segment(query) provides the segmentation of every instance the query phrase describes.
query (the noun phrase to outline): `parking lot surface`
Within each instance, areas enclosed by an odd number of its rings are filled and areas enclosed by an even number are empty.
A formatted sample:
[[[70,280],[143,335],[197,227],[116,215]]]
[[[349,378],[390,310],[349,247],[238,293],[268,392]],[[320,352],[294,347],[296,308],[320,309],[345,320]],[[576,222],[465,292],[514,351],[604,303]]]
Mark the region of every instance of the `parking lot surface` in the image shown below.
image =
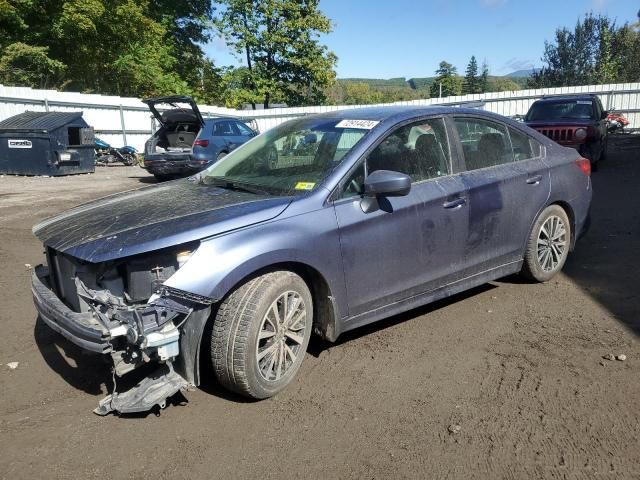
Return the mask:
[[[640,478],[640,141],[612,141],[609,157],[593,176],[592,228],[569,257],[562,276],[546,284],[532,284],[510,277],[350,333],[333,345],[313,339],[299,374],[289,389],[271,399],[254,403],[225,392],[212,380],[155,414],[99,417],[91,412],[112,385],[109,367],[98,357],[86,355],[38,321],[30,297],[30,266],[43,261],[42,247],[30,231],[33,223],[77,204],[101,196],[154,183],[153,178],[137,167],[99,168],[96,174],[57,178],[0,177],[0,427],[0,479],[43,478],[161,478]],[[627,356],[625,361],[603,359],[607,354]],[[6,365],[18,361],[15,370]]]

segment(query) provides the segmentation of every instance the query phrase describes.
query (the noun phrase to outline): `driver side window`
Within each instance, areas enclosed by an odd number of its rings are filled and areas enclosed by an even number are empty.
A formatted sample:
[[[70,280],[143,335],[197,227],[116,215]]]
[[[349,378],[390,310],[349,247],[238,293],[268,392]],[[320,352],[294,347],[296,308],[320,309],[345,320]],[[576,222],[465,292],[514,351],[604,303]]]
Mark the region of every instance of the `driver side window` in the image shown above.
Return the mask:
[[[389,134],[348,177],[344,183],[342,198],[346,198],[362,194],[364,190],[364,181],[367,175],[377,170],[389,170],[404,173],[410,176],[413,183],[419,182],[450,174],[450,153],[444,120],[439,118],[414,122],[400,127]]]

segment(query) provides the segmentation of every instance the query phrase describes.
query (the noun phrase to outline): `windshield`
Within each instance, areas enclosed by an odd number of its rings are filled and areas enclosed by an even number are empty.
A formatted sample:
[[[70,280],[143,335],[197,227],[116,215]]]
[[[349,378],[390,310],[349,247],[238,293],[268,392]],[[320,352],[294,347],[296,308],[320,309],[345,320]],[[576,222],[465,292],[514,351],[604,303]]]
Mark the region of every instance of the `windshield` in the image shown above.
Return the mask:
[[[550,120],[573,119],[579,120],[590,119],[593,117],[593,109],[591,100],[572,100],[574,101],[551,102],[546,102],[534,103],[529,112],[526,118],[527,121]]]
[[[364,137],[368,130],[355,128],[340,128],[341,119],[313,118],[302,118],[281,125],[270,130],[250,141],[205,171],[202,177],[204,183],[280,195],[300,194],[312,190],[324,180],[332,170],[340,164],[344,156]]]

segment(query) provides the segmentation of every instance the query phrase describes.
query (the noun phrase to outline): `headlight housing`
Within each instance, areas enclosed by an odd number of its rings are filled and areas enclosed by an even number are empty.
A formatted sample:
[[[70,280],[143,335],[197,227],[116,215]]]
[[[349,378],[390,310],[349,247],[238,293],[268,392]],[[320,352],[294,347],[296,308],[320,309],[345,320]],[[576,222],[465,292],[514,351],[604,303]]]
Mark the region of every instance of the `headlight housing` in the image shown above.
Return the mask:
[[[588,133],[587,129],[583,128],[579,128],[575,130],[575,139],[581,141],[587,138]]]

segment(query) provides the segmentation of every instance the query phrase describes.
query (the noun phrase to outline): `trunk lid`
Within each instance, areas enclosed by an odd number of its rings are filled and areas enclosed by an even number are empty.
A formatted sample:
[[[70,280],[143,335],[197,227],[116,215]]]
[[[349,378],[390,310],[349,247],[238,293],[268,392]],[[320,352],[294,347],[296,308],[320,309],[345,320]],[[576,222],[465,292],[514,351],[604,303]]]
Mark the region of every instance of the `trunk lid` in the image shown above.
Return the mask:
[[[204,126],[204,119],[195,101],[189,96],[168,96],[162,97],[150,98],[143,101],[149,108],[157,120],[163,127],[179,121],[186,122],[193,122]],[[161,105],[166,105],[173,108],[163,110],[162,114],[157,108]]]

